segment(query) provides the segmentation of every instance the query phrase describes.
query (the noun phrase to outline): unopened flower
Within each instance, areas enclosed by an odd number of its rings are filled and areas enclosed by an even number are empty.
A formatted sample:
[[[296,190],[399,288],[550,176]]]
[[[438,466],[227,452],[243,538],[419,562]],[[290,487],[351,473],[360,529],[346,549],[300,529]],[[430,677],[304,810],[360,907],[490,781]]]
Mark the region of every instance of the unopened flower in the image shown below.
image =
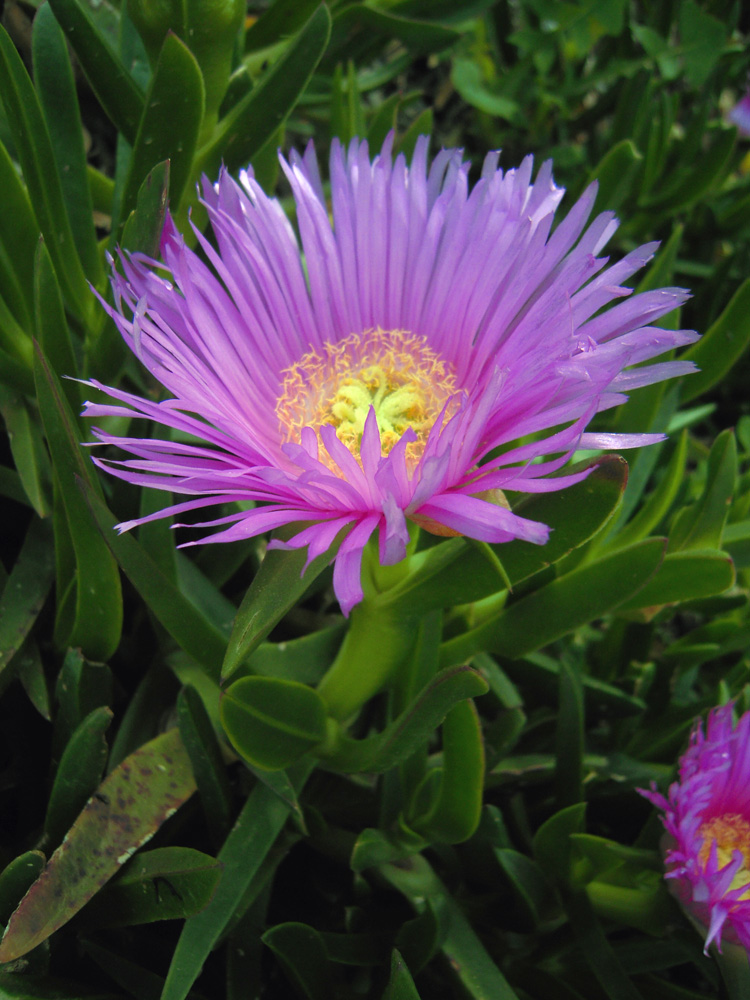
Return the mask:
[[[114,307],[109,310],[131,349],[171,396],[160,403],[98,384],[116,404],[86,403],[87,416],[122,415],[150,419],[170,430],[162,438],[120,437],[98,430],[99,441],[130,453],[128,460],[95,459],[96,463],[130,482],[194,497],[122,527],[215,504],[255,501],[200,526],[223,528],[207,540],[228,542],[297,522],[309,522],[285,545],[306,548],[312,560],[345,531],[334,565],[334,590],[345,613],[362,598],[360,572],[363,547],[377,531],[381,563],[392,564],[405,557],[408,521],[494,543],[518,538],[542,545],[549,529],[511,512],[499,491],[556,491],[580,480],[585,472],[550,478],[577,448],[640,447],[662,436],[591,434],[584,429],[595,414],[624,401],[629,390],[694,370],[688,361],[631,367],[697,338],[693,332],[662,330],[651,324],[683,303],[688,294],[674,287],[635,295],[623,283],[650,259],[657,244],[642,246],[612,266],[598,254],[618,226],[612,212],[601,214],[586,228],[597,190],[591,186],[552,232],[554,214],[564,192],[553,183],[549,162],[532,178],[532,158],[505,173],[497,169],[497,154],[490,154],[473,189],[460,150],[442,150],[428,166],[427,139],[419,139],[410,168],[402,154],[392,159],[390,138],[371,162],[366,143],[354,139],[346,151],[334,141],[330,162],[330,213],[312,146],[281,163],[294,195],[300,242],[278,201],[265,195],[249,170],[236,182],[224,171],[215,186],[204,180],[203,199],[213,228],[214,243],[196,232],[202,256],[189,249],[168,220],[161,241],[163,265],[140,254],[121,255],[122,273],[113,272]]]
[[[735,727],[732,714],[734,707],[730,704],[710,711],[705,732],[700,720],[692,731],[689,747],[680,760],[679,779],[671,785],[666,798],[654,790],[641,792],[663,812],[662,821],[666,831],[665,842],[666,877],[674,894],[693,921],[705,928],[705,950],[715,941],[720,952],[722,938],[750,950],[750,713],[743,714]]]

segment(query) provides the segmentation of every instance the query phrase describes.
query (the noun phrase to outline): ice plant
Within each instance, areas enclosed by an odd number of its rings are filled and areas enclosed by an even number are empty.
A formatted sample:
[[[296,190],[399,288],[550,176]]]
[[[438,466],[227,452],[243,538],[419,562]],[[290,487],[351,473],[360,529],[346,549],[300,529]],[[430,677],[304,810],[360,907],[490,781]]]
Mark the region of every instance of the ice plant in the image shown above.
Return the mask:
[[[721,952],[722,939],[750,950],[750,712],[743,713],[735,727],[733,723],[733,705],[729,704],[710,711],[705,731],[700,721],[694,726],[687,751],[680,759],[679,779],[670,786],[667,798],[654,790],[641,792],[664,813],[666,876],[675,895],[694,922],[704,927],[706,952],[713,941]]]
[[[592,416],[623,401],[631,389],[691,371],[691,363],[676,361],[631,367],[695,339],[694,332],[663,330],[651,324],[686,300],[684,290],[670,288],[633,295],[623,283],[650,259],[657,244],[642,246],[612,266],[599,253],[618,225],[610,211],[586,225],[597,191],[591,185],[553,231],[553,218],[565,191],[555,185],[547,162],[532,182],[532,158],[504,174],[490,153],[473,189],[460,150],[442,150],[428,166],[427,139],[419,139],[410,167],[402,155],[392,158],[392,137],[371,162],[365,141],[331,147],[329,208],[312,147],[281,162],[293,193],[300,241],[278,202],[264,193],[248,169],[237,183],[224,171],[215,186],[204,179],[203,195],[216,243],[195,232],[203,256],[191,251],[168,220],[161,241],[163,265],[140,254],[121,255],[121,270],[113,272],[114,307],[109,310],[129,346],[170,395],[160,402],[91,382],[117,402],[85,404],[88,417],[124,415],[153,420],[170,430],[160,440],[96,431],[99,441],[131,453],[128,459],[94,458],[98,465],[131,482],[193,497],[149,517],[178,514],[215,504],[255,501],[200,525],[222,528],[208,540],[227,542],[295,523],[307,522],[286,544],[317,557],[345,532],[334,565],[334,589],[345,614],[362,598],[360,573],[363,548],[377,531],[381,564],[394,564],[405,556],[409,519],[434,531],[498,543],[517,538],[543,545],[549,529],[511,512],[503,494],[559,490],[579,480],[585,472],[553,477],[576,448],[606,449],[646,445],[662,436],[585,433]],[[123,531],[150,518],[122,523]]]

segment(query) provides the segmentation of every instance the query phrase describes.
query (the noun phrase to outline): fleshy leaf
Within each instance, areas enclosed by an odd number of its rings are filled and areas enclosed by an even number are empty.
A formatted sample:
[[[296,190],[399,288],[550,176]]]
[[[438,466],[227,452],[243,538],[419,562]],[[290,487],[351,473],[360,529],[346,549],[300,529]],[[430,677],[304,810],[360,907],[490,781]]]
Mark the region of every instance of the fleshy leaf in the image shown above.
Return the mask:
[[[0,945],[0,962],[7,962],[26,954],[67,922],[157,830],[196,789],[189,760],[176,729],[172,729],[135,751],[108,776],[86,805],[65,839],[11,917]]]
[[[441,652],[441,664],[446,665],[464,661],[481,650],[514,658],[536,650],[582,625],[616,608],[638,592],[654,574],[662,562],[666,539],[655,538],[645,540],[560,577],[510,605],[486,623],[443,644]]]
[[[68,215],[76,249],[87,277],[96,285],[103,279],[103,270],[96,243],[92,201],[86,173],[86,155],[84,147],[84,135],[75,87],[74,78],[65,38],[50,5],[41,5],[33,23],[32,44],[35,85],[50,137],[61,184],[64,204]],[[66,373],[73,374],[74,368]]]
[[[66,400],[58,379],[38,345],[35,360],[35,377],[40,409],[76,559],[76,579],[69,584],[75,588],[75,612],[70,634],[59,635],[61,643],[81,646],[86,654],[94,659],[106,660],[118,646],[122,627],[122,598],[119,574],[116,564],[97,528],[76,482],[76,477],[83,479],[92,491],[98,490],[91,466],[85,462],[78,442],[77,423]],[[58,615],[63,603],[59,594]],[[59,586],[63,587],[69,581],[59,580]]]
[[[195,167],[197,174],[204,173],[214,177],[223,159],[228,169],[232,170],[245,165],[283,123],[304,90],[327,45],[330,31],[330,16],[325,5],[321,3],[285,51],[245,98],[239,101],[221,121],[209,143],[199,150]]]
[[[34,518],[29,526],[21,552],[9,576],[0,599],[0,680],[1,691],[7,678],[2,676],[11,661],[22,645],[41,609],[52,581],[53,569],[51,534],[48,523]]]
[[[45,236],[67,304],[78,317],[88,317],[93,309],[93,302],[78,255],[75,251],[73,236],[64,202],[60,178],[56,168],[51,141],[33,85],[23,64],[5,29],[0,26],[0,90],[30,197],[41,230]]]
[[[246,677],[235,682],[224,693],[221,700],[221,718],[226,733],[236,750],[254,766],[269,770],[283,769],[324,740],[326,733],[326,706],[319,694],[311,688],[298,682],[264,677]]]
[[[144,97],[128,71],[95,24],[82,0],[51,0],[50,6],[80,61],[81,66],[98,99],[109,117],[128,142],[134,143],[144,104]]]
[[[161,1000],[185,1000],[207,957],[239,907],[249,905],[264,883],[258,877],[289,814],[288,808],[276,794],[261,783],[252,792],[218,856],[223,866],[222,875],[211,903],[199,914],[188,919],[178,942],[167,977]],[[303,764],[293,775],[292,781],[296,791],[301,791],[311,769]]]
[[[185,44],[175,34],[169,33],[165,39],[152,78],[132,151],[120,207],[121,217],[126,217],[135,205],[139,190],[149,172],[158,164],[166,160],[170,161],[169,183],[172,206],[177,210],[188,180],[203,116],[205,96],[202,75],[195,58]]]
[[[480,720],[472,701],[466,700],[454,706],[446,716],[442,726],[443,761],[440,776],[439,792],[429,812],[408,822],[410,826],[432,842],[460,843],[472,836],[478,826],[481,814],[484,782],[484,748]]]
[[[270,948],[281,965],[288,979],[300,994],[309,1000],[329,1000],[334,994],[333,976],[322,937],[314,928],[302,923],[292,922],[274,926],[263,935],[262,940]]]
[[[492,547],[513,585],[556,562],[591,538],[609,521],[621,500],[627,480],[628,466],[620,456],[604,456],[585,480],[563,491],[540,494],[523,499],[513,510],[520,515],[549,525],[553,529],[545,546],[532,545],[523,541],[512,541]],[[413,570],[401,586],[389,591],[384,602],[411,614],[419,614],[431,608],[480,600],[504,588],[497,574],[478,550],[459,538],[445,541],[412,557]]]
[[[222,668],[222,678],[228,678],[256,648],[286,613],[302,596],[333,558],[341,539],[339,539],[330,550],[314,559],[302,574],[308,557],[305,549],[268,551],[243,600],[236,617]]]
[[[101,780],[106,762],[108,749],[105,734],[111,722],[113,714],[109,708],[101,707],[91,712],[78,726],[67,743],[58,767],[49,800],[45,822],[45,846],[56,847]]]
[[[80,487],[103,538],[126,574],[146,602],[152,612],[180,646],[204,667],[209,676],[217,677],[226,642],[219,630],[170,582],[139,543],[129,534],[118,535],[114,529],[117,521],[100,498],[87,483],[80,481]]]
[[[381,733],[361,740],[356,740],[338,733],[330,749],[317,748],[325,767],[346,773],[367,772],[383,773],[408,757],[425,743],[453,706],[467,699],[483,695],[488,689],[487,683],[477,672],[466,666],[460,666],[443,670],[422,689],[408,708]]]
[[[97,927],[130,926],[168,919],[185,918],[199,913],[210,902],[221,874],[221,865],[216,859],[195,849],[183,847],[165,847],[140,853],[128,863],[121,873],[93,899],[82,916],[87,925]]]
[[[389,979],[382,1000],[420,1000],[416,987],[407,966],[398,951],[394,949],[392,955]]]
[[[170,180],[170,161],[166,160],[153,167],[141,184],[137,196],[136,207],[127,219],[120,242],[121,248],[135,252],[140,252],[152,257],[157,257],[167,209]]]

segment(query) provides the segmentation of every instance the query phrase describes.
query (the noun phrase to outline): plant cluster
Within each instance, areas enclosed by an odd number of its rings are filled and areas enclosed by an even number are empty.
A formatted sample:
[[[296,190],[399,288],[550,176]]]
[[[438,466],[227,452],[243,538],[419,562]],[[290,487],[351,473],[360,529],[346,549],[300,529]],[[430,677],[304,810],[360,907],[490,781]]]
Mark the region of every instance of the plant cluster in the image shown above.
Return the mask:
[[[660,819],[639,788],[661,803],[696,718],[719,704],[750,711],[750,409],[746,392],[750,310],[750,147],[727,116],[746,91],[750,24],[739,1],[388,0],[309,2],[49,0],[38,5],[5,0],[0,31],[0,409],[7,434],[0,471],[0,901],[0,997],[16,1000],[287,1000],[453,1000],[692,1000],[749,995],[747,953],[715,965],[664,882]],[[695,329],[702,339],[674,353],[699,371],[633,389],[627,401],[592,418],[592,435],[663,434],[665,440],[618,455],[581,450],[562,472],[590,471],[564,491],[507,494],[513,514],[551,527],[547,544],[478,542],[413,530],[404,562],[382,567],[375,547],[364,551],[364,600],[345,617],[334,592],[335,547],[318,554],[286,546],[299,526],[219,545],[175,548],[200,537],[201,510],[176,529],[154,515],[170,501],[137,481],[105,476],[91,463],[92,428],[80,414],[92,380],[156,404],[166,395],[117,330],[111,268],[160,256],[167,215],[203,261],[216,249],[198,187],[251,165],[258,185],[302,227],[276,152],[314,144],[323,165],[334,140],[368,139],[372,156],[390,135],[408,162],[430,133],[434,151],[460,145],[478,173],[487,151],[503,147],[502,167],[551,158],[569,208],[592,180],[598,182],[595,211],[615,210],[622,221],[607,250],[616,261],[646,242],[661,241],[652,265],[633,279],[635,292],[687,286],[694,296],[658,321],[666,330]],[[106,440],[129,439],[146,454],[165,429],[125,408],[102,418]],[[214,516],[237,520],[250,506],[242,499],[219,505]]]

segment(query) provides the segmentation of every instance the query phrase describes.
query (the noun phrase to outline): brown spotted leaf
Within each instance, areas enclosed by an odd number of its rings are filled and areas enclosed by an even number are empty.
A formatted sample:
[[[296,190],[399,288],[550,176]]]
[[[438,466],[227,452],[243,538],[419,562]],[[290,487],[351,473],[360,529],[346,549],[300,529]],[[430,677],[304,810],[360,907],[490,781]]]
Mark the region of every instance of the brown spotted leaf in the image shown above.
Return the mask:
[[[69,920],[158,829],[196,789],[188,755],[181,741],[178,729],[174,728],[152,740],[127,757],[102,783],[79,815],[60,847],[56,850],[11,917],[0,947],[0,963],[15,960],[42,942]]]

